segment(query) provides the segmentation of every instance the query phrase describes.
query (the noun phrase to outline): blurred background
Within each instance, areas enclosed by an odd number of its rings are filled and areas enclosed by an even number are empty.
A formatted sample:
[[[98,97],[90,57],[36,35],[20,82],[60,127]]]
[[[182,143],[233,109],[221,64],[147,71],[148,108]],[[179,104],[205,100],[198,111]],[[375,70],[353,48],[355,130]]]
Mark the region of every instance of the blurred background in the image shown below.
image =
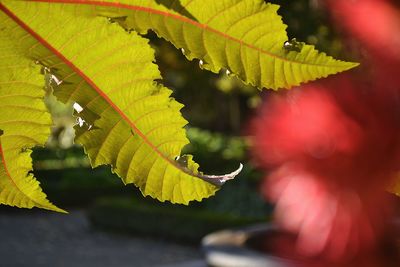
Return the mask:
[[[108,166],[92,170],[80,146],[73,144],[75,120],[72,116],[72,103],[65,105],[58,102],[51,96],[47,96],[47,104],[54,117],[54,127],[46,148],[36,148],[33,153],[35,174],[51,202],[71,212],[68,216],[35,209],[30,211],[0,206],[0,255],[3,266],[192,266],[202,258],[199,243],[203,236],[218,229],[231,228],[268,221],[271,215],[271,208],[259,195],[258,184],[263,175],[250,162],[246,137],[246,125],[268,92],[262,92],[225,73],[215,74],[202,70],[197,61],[190,62],[170,44],[149,32],[148,37],[156,52],[157,61],[163,77],[163,83],[173,90],[173,97],[185,105],[182,111],[183,115],[190,123],[186,130],[191,143],[183,152],[192,154],[204,173],[219,174],[231,172],[242,162],[245,167],[241,174],[232,181],[228,182],[215,196],[200,203],[193,203],[188,207],[157,202],[149,198],[144,198],[134,185],[124,186],[120,179],[112,174]],[[270,2],[281,5],[280,13],[288,25],[289,37],[315,45],[319,50],[341,59],[352,59],[344,51],[341,41],[335,34],[324,12],[315,0],[298,0],[294,1],[274,0]]]

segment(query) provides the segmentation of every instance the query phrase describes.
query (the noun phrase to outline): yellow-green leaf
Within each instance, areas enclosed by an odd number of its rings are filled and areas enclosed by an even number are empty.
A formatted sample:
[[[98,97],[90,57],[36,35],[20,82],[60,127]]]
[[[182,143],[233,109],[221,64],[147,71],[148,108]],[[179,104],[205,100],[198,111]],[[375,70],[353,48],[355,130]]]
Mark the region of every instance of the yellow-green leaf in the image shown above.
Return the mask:
[[[261,88],[289,88],[296,85],[350,69],[359,64],[340,61],[317,51],[313,46],[302,44],[294,47],[287,37],[286,26],[277,12],[279,6],[274,4],[266,3],[262,0],[175,0],[168,1],[136,0],[105,0],[101,1],[91,0],[30,0],[34,2],[45,2],[45,4],[36,4],[42,8],[46,8],[46,3],[60,3],[72,5],[88,14],[97,14],[109,17],[115,17],[124,27],[142,32],[151,29],[183,51],[188,59],[199,59],[202,67],[217,73],[222,69],[226,69],[239,77],[245,82]]]
[[[183,128],[186,123],[179,111],[183,106],[170,97],[172,91],[154,82],[161,77],[154,60],[154,54],[146,39],[134,33],[129,34],[116,24],[109,23],[107,19],[82,16],[74,6],[50,5],[42,6],[15,1],[1,1],[0,8],[13,22],[6,26],[8,33],[18,46],[17,48],[28,57],[44,65],[63,82],[55,90],[55,94],[63,101],[74,100],[80,107],[77,112],[82,128],[78,128],[78,142],[82,143],[94,167],[104,164],[109,164],[125,183],[133,183],[139,187],[144,195],[149,195],[162,201],[168,200],[174,203],[187,203],[192,200],[199,200],[214,194],[220,184],[236,175],[237,171],[227,176],[208,176],[198,172],[198,165],[187,155],[184,162],[175,159],[180,155],[182,149],[188,142]]]
[[[24,208],[29,208],[36,207],[61,212],[65,212],[49,202],[39,186],[39,183],[30,172],[32,171],[32,161],[30,157],[31,152],[29,148],[43,145],[46,141],[50,133],[51,120],[48,112],[43,102],[45,92],[43,88],[44,84],[44,79],[40,72],[40,67],[29,60],[15,53],[14,46],[0,30],[0,32],[0,143],[0,204],[4,204]],[[1,26],[5,21],[5,16],[0,12],[0,16]]]

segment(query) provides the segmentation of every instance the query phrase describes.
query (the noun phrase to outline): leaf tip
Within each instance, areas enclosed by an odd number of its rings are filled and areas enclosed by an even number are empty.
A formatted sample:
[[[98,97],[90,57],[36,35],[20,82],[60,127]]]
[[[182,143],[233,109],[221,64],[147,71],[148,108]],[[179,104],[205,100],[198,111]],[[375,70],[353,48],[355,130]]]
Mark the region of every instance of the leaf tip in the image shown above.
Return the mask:
[[[354,68],[355,68],[361,65],[361,63],[355,62],[348,62],[348,69],[347,70]]]
[[[51,211],[65,214],[69,214],[69,212],[65,210],[60,208],[49,202],[49,204],[45,205],[36,206],[36,207],[44,209]]]
[[[54,211],[64,214],[69,214],[69,212],[63,209],[56,207],[56,211],[55,209]]]

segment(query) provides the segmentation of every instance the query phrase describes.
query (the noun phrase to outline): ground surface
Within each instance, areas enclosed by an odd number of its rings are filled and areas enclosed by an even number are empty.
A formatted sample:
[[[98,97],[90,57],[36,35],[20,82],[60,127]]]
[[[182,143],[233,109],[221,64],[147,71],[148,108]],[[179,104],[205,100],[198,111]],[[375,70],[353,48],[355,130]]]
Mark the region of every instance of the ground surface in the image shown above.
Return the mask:
[[[45,266],[54,267],[93,267],[126,267],[204,267],[200,250],[194,247],[180,245],[163,241],[102,232],[91,228],[84,211],[80,210],[73,210],[67,215],[58,214],[47,212],[19,210],[12,212],[0,210],[0,252],[1,266],[10,267],[28,266],[33,267]]]

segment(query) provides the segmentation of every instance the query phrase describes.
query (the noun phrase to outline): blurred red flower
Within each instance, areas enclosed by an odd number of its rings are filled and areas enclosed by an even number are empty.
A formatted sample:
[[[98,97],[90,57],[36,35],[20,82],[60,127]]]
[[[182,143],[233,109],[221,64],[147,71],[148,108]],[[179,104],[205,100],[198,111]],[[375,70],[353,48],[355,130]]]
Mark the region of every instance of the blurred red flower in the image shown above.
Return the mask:
[[[394,172],[398,169],[399,140],[400,132],[398,118],[400,106],[394,98],[377,98],[372,91],[357,84],[347,75],[340,75],[335,77],[306,85],[291,91],[271,94],[266,100],[260,111],[260,116],[253,121],[253,152],[259,164],[271,172],[263,187],[263,193],[276,204],[276,219],[286,229],[298,234],[298,247],[304,253],[312,255],[323,253],[333,259],[345,258],[358,252],[374,246],[378,240],[386,222],[384,218],[388,217],[385,188],[393,177]]]
[[[253,154],[256,162],[270,173],[262,185],[262,191],[267,198],[276,203],[275,216],[278,223],[285,229],[296,234],[298,251],[305,255],[322,255],[335,261],[342,261],[374,248],[380,240],[390,217],[390,205],[385,190],[399,169],[400,157],[400,10],[389,0],[324,0],[326,5],[336,23],[350,37],[358,41],[358,47],[365,52],[360,70],[338,75],[287,91],[268,94],[257,118],[252,121],[251,128],[253,139]]]
[[[383,87],[399,90],[400,82],[400,77],[399,73],[400,65],[400,9],[394,3],[400,4],[397,0],[321,0],[325,3],[327,11],[331,13],[334,24],[343,31],[347,39],[353,39],[359,43],[359,48],[366,52],[365,59],[368,64],[373,67],[370,72],[376,85]]]

